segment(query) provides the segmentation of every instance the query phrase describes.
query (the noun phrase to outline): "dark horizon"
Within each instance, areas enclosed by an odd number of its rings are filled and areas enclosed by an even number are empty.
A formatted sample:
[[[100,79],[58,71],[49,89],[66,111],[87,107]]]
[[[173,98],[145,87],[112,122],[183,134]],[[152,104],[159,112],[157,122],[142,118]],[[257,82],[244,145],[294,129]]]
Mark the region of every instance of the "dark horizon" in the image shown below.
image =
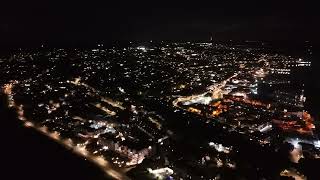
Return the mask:
[[[318,23],[319,15],[315,14],[316,10],[311,4],[287,2],[267,3],[261,3],[257,4],[244,2],[240,3],[231,2],[227,3],[215,2],[209,4],[205,3],[192,4],[184,3],[168,3],[164,2],[152,4],[148,3],[130,3],[126,2],[118,3],[90,3],[86,4],[82,3],[44,3],[26,2],[24,3],[8,5],[4,7],[0,14],[0,35],[2,47],[11,46],[18,46],[40,44],[78,44],[120,41],[146,41],[150,40],[189,41],[205,41],[210,39],[210,37],[217,41],[226,41],[230,40],[239,41],[281,41],[285,42],[300,41],[320,42],[320,37],[318,34],[320,28]]]

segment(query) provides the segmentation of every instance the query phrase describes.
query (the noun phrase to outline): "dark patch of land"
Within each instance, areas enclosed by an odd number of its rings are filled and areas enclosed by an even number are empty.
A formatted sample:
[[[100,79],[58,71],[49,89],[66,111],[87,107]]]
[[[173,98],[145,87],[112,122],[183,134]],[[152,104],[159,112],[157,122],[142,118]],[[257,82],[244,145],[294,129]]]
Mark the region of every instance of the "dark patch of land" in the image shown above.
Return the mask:
[[[6,103],[6,99],[4,95],[0,94],[0,118],[1,122],[0,127],[1,137],[1,158],[0,163],[2,168],[1,172],[0,179],[30,179],[34,180],[53,179],[66,179],[89,180],[98,180],[113,179],[109,177],[92,163],[68,150],[61,145],[51,140],[47,137],[32,129],[23,127],[21,122],[19,122],[13,109],[8,109]]]

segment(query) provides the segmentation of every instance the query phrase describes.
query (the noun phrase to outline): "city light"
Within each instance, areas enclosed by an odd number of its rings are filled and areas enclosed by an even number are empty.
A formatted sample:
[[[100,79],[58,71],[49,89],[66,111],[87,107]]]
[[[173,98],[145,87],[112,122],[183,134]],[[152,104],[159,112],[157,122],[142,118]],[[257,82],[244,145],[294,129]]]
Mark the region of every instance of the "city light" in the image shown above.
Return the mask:
[[[306,178],[302,171],[291,168],[303,166],[302,160],[318,159],[320,155],[320,141],[318,140],[317,119],[306,104],[312,98],[306,89],[307,83],[296,77],[308,71],[311,66],[308,57],[283,54],[268,50],[258,42],[257,48],[247,44],[243,45],[205,42],[153,42],[133,43],[125,47],[97,45],[93,48],[73,49],[56,48],[36,51],[22,50],[13,53],[6,62],[0,59],[0,72],[3,82],[1,89],[5,97],[6,110],[12,112],[18,121],[17,125],[29,131],[34,131],[61,145],[69,151],[94,164],[113,179],[133,179],[141,175],[141,179],[222,179],[226,177],[247,179],[247,173],[238,173],[242,166],[248,167],[252,173],[261,175],[261,179],[277,179],[280,175],[298,178]],[[283,160],[292,161],[288,167],[270,168],[270,164],[279,162]],[[273,173],[272,177],[263,176],[269,171]]]

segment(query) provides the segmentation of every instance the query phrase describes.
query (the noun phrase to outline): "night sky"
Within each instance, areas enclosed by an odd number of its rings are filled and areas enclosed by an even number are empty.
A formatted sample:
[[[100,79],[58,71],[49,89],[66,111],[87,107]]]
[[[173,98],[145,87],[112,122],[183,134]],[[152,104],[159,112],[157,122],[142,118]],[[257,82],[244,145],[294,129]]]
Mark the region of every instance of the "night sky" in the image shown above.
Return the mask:
[[[177,3],[161,1],[157,3],[116,1],[117,3],[106,2],[102,3],[84,3],[76,2],[62,3],[54,2],[50,3],[46,2],[29,2],[13,3],[6,5],[1,5],[0,18],[0,37],[2,45],[4,44],[13,45],[39,43],[58,43],[105,42],[119,40],[209,40],[211,35],[216,40],[223,41],[231,39],[234,40],[254,40],[311,41],[320,41],[320,37],[318,32],[320,32],[319,17],[316,13],[316,6],[309,4],[294,3],[289,1],[284,1],[273,3],[262,3],[256,4],[241,2],[236,3],[231,1],[222,3],[222,1],[207,3],[196,1],[192,3],[181,2]]]

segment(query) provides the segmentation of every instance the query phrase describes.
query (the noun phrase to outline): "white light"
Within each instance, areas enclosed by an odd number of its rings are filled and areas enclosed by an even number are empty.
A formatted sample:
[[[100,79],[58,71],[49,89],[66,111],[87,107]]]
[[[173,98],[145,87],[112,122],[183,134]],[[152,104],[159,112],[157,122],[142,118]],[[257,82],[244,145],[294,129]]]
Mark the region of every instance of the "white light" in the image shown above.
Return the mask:
[[[299,142],[301,142],[297,139],[298,140],[291,140],[290,142],[294,147],[295,148],[299,148],[300,147]]]
[[[318,141],[314,141],[314,143],[313,143],[316,148],[320,148],[320,140],[316,140]]]

